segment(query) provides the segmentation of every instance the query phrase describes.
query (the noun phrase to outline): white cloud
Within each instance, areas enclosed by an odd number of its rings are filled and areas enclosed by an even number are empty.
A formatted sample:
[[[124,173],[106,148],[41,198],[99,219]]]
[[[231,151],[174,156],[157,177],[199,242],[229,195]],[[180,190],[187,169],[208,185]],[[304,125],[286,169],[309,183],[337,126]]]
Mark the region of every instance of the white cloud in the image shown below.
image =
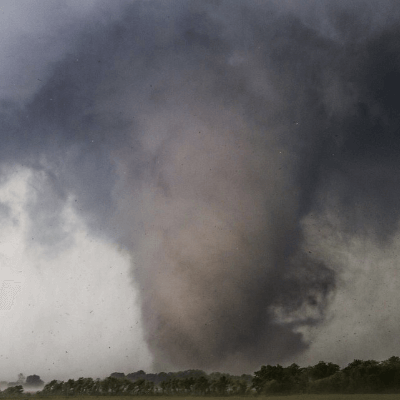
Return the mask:
[[[0,201],[10,206],[11,212],[8,221],[0,230],[0,279],[7,287],[18,286],[20,291],[14,294],[12,307],[1,310],[0,351],[0,369],[5,375],[0,376],[0,380],[15,380],[18,373],[37,374],[45,380],[75,378],[82,376],[103,377],[115,371],[129,372],[149,368],[151,358],[143,340],[140,313],[135,292],[131,283],[129,257],[115,246],[91,235],[68,204],[63,211],[64,227],[72,237],[72,245],[50,255],[39,246],[26,240],[30,222],[27,214],[24,210],[30,171],[22,169],[0,187]]]
[[[371,235],[346,235],[338,225],[339,221],[335,216],[327,214],[308,218],[303,222],[308,241],[307,246],[316,258],[329,263],[329,267],[335,269],[337,276],[337,287],[326,312],[326,319],[321,325],[299,329],[310,343],[310,348],[295,361],[302,365],[312,365],[321,360],[334,362],[344,367],[354,359],[368,359],[383,360],[400,354],[396,352],[397,335],[400,329],[400,323],[397,317],[400,310],[400,275],[398,270],[400,249],[400,233],[394,236],[392,242],[385,247],[374,241]]]

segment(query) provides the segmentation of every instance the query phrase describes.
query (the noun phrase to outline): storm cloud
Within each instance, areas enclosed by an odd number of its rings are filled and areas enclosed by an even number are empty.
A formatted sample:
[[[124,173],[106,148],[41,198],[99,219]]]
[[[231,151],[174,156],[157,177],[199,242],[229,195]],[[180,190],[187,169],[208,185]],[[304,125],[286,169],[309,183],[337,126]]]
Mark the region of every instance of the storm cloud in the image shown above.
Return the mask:
[[[72,245],[60,213],[67,202],[89,227],[91,234],[119,246],[131,257],[132,289],[138,292],[145,340],[153,357],[155,370],[196,368],[246,372],[266,363],[289,362],[313,353],[313,341],[335,339],[326,327],[342,321],[335,308],[352,284],[360,290],[349,258],[358,256],[360,243],[368,243],[366,252],[391,250],[398,231],[400,167],[398,159],[400,148],[400,74],[399,5],[391,1],[278,1],[148,1],[93,2],[83,10],[41,2],[37,3],[57,21],[63,21],[60,28],[50,23],[32,39],[18,35],[2,76],[21,82],[5,89],[0,105],[1,131],[0,157],[3,180],[19,166],[32,171],[27,209],[31,221],[28,235],[49,254]],[[362,323],[374,333],[381,322],[372,319]],[[348,349],[343,346],[338,361],[347,361]],[[353,355],[367,357],[374,344]],[[380,279],[375,277],[377,291],[385,291]],[[376,357],[385,357],[392,349],[385,347]]]

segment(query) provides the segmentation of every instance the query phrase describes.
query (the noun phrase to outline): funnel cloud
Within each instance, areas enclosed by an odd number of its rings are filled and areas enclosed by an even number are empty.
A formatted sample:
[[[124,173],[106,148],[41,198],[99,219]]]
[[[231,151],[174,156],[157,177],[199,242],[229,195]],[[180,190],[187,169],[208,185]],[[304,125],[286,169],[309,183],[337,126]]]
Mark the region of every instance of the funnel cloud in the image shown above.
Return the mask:
[[[355,358],[386,358],[397,352],[388,339],[400,331],[391,316],[395,310],[400,182],[400,77],[399,4],[391,0],[355,1],[140,1],[98,2],[32,2],[40,8],[20,13],[18,26],[27,26],[28,33],[14,26],[1,51],[9,56],[2,70],[0,181],[5,182],[17,168],[31,171],[26,196],[26,240],[41,251],[39,257],[51,257],[75,245],[62,211],[68,206],[85,225],[92,236],[117,246],[131,261],[130,275],[125,277],[138,297],[144,342],[149,349],[154,370],[199,369],[244,373],[267,363],[316,362],[325,357],[343,364]]]

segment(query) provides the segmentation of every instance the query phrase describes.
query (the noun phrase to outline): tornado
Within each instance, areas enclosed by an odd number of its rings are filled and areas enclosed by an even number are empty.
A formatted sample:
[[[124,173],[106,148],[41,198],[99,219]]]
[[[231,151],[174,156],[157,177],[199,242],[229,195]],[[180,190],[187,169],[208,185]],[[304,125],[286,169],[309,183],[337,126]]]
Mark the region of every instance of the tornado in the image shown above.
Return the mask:
[[[59,10],[49,2],[40,2],[39,13],[63,24],[47,23],[31,43],[22,33],[9,46],[8,64],[3,67],[3,92],[0,104],[1,174],[4,180],[17,165],[34,172],[37,195],[26,208],[39,244],[51,248],[68,235],[58,214],[69,200],[92,234],[118,246],[130,258],[131,272],[127,277],[138,297],[145,342],[151,353],[154,371],[198,368],[238,373],[249,372],[263,364],[319,361],[319,356],[343,363],[356,358],[387,357],[397,350],[386,340],[400,331],[400,325],[390,320],[397,294],[396,268],[400,193],[400,49],[399,32],[400,7],[395,1],[267,1],[121,1],[113,3],[98,0],[70,11],[71,2],[60,2]],[[343,331],[347,339],[338,342]]]

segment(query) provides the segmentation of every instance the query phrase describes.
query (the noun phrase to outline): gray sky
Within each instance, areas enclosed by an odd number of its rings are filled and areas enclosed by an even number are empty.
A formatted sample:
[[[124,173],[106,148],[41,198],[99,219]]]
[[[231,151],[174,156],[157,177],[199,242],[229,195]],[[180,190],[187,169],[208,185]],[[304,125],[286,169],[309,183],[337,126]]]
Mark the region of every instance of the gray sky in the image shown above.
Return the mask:
[[[395,1],[232,1],[1,1],[0,6],[0,120],[0,266],[1,370],[8,373],[0,379],[15,380],[18,373],[41,375],[43,380],[106,376],[113,372],[153,371],[198,368],[239,373],[256,371],[262,364],[314,364],[323,359],[345,365],[355,359],[384,359],[396,354],[398,298],[399,201],[400,47],[397,39],[400,7]]]

